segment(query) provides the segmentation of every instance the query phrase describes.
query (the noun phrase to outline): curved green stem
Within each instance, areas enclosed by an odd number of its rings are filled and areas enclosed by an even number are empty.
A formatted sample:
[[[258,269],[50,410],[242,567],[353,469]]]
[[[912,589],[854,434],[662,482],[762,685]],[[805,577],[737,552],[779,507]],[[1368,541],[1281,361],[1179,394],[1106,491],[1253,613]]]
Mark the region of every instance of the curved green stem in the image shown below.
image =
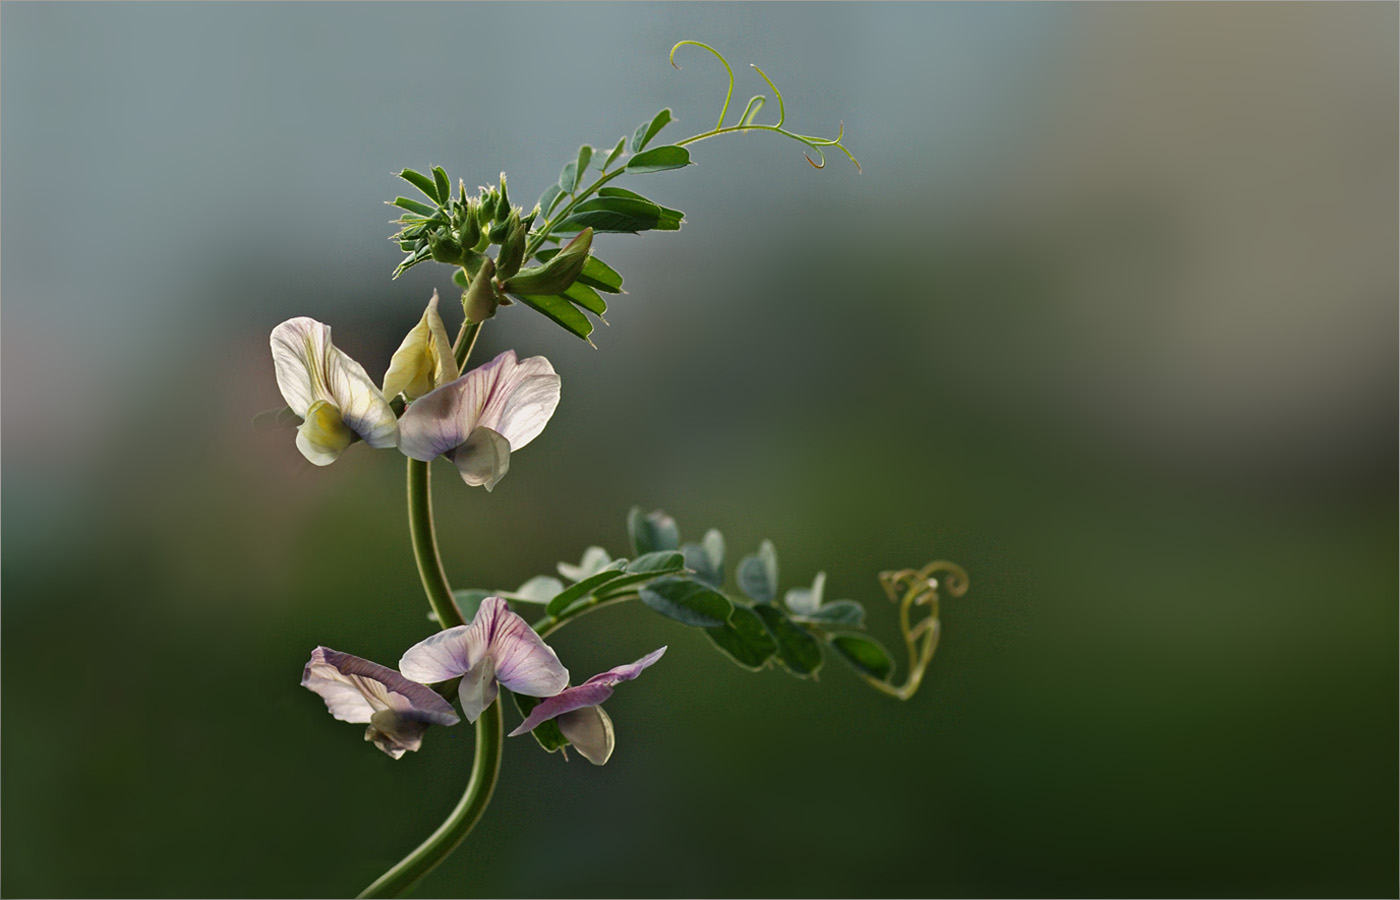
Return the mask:
[[[504,733],[501,705],[499,701],[486,709],[476,722],[476,754],[469,783],[461,799],[446,820],[417,848],[358,895],[362,898],[399,896],[435,867],[454,849],[459,845],[481,817],[490,801],[499,775]]]
[[[453,597],[451,588],[444,571],[435,536],[432,512],[429,462],[410,459],[407,463],[407,487],[410,533],[415,559],[423,588],[441,628],[448,628],[465,623]]]

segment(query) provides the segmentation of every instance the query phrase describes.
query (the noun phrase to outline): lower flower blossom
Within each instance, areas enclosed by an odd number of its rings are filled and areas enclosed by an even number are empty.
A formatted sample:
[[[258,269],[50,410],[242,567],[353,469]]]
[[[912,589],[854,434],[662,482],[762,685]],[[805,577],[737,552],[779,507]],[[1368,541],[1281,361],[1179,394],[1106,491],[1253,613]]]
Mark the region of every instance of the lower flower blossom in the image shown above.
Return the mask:
[[[365,659],[324,647],[316,647],[304,670],[301,684],[321,696],[335,719],[352,723],[368,723],[364,738],[396,760],[406,752],[418,750],[424,733],[430,725],[453,725],[460,721],[450,704],[426,685],[410,680],[398,672]]]
[[[568,673],[554,652],[524,619],[510,610],[506,601],[499,597],[487,597],[481,604],[471,624],[446,629],[410,648],[400,661],[400,669],[408,677],[427,683],[441,682],[460,676],[459,696],[463,715],[473,723],[498,696],[498,684],[520,694],[538,697],[549,697],[562,691],[568,685]]]
[[[592,677],[582,684],[568,688],[542,701],[531,710],[522,724],[510,733],[512,737],[527,733],[548,720],[555,719],[562,734],[585,758],[596,765],[604,765],[612,754],[615,744],[615,732],[611,721],[600,705],[611,696],[616,685],[636,678],[645,669],[659,660],[668,648],[664,646],[632,663],[617,667]]]

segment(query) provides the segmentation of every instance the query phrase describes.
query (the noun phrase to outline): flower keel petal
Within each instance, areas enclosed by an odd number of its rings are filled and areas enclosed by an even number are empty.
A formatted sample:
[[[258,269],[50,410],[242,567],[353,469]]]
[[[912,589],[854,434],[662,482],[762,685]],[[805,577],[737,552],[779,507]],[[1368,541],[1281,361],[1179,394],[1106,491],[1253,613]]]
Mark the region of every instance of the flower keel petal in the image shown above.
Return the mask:
[[[558,722],[561,733],[589,762],[599,766],[606,764],[615,748],[615,733],[611,719],[600,707],[592,706],[569,712],[559,717]]]

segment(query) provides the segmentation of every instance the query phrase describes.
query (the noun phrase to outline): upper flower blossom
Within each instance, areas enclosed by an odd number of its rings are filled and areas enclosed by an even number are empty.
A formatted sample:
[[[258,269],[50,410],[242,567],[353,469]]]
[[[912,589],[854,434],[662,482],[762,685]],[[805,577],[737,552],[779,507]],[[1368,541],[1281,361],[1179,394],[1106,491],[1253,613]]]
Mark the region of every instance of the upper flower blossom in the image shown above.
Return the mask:
[[[309,461],[316,465],[329,465],[358,435],[371,447],[384,448],[396,446],[399,427],[394,412],[361,366],[331,343],[329,326],[308,317],[296,317],[280,324],[272,332],[271,345],[278,385],[287,404],[293,412],[304,420],[296,438],[297,447]]]
[[[408,457],[427,462],[442,454],[453,461],[467,484],[491,489],[508,472],[510,453],[523,447],[540,434],[560,401],[560,380],[547,359],[539,355],[518,362],[514,350],[507,350],[490,362],[412,402],[399,422],[399,447]]]
[[[519,694],[545,698],[558,693],[568,686],[568,673],[554,652],[523,618],[509,610],[507,602],[499,597],[488,597],[482,603],[471,624],[458,626],[439,632],[409,649],[400,660],[400,669],[406,677],[426,683],[436,683],[460,676],[459,695],[463,714],[473,723],[498,695],[498,683]]]
[[[544,700],[534,707],[521,725],[509,733],[512,737],[529,732],[545,721],[556,719],[561,733],[587,759],[596,765],[604,765],[612,754],[615,744],[615,732],[611,721],[600,705],[612,695],[614,687],[621,682],[635,679],[645,669],[661,658],[667,648],[663,647],[632,663],[617,667],[595,676],[580,685],[568,688]]]
[[[384,378],[383,397],[392,398],[402,392],[409,400],[416,399],[449,382],[457,377],[458,372],[451,345],[438,310],[439,297],[435,290],[421,320],[408,334],[392,358]]]
[[[449,703],[425,685],[410,680],[394,670],[361,658],[324,647],[316,647],[303,672],[302,685],[322,696],[332,715],[339,720],[354,723],[369,723],[364,736],[391,757],[398,759],[407,751],[418,751],[424,733],[430,724],[452,725],[460,721]]]

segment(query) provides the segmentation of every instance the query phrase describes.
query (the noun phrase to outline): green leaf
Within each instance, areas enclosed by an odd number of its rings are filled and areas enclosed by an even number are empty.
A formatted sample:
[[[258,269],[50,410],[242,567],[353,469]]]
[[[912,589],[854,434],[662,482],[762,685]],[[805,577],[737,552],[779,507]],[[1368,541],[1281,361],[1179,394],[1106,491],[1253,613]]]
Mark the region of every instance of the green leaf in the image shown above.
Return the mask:
[[[687,625],[704,628],[713,628],[722,626],[727,622],[732,611],[732,605],[728,599],[705,584],[687,578],[672,577],[659,579],[644,587],[639,592],[642,600],[648,607],[661,614]]]
[[[532,734],[543,749],[551,753],[556,752],[570,743],[562,734],[555,719],[550,719],[532,730]],[[516,707],[523,718],[528,716],[529,712],[544,699],[511,692]]]
[[[458,608],[466,622],[470,623],[474,618],[482,602],[488,597],[497,596],[497,592],[481,589],[461,589],[453,591],[453,596]]]
[[[546,608],[546,613],[555,618],[578,599],[588,596],[598,587],[614,579],[621,577],[626,566],[627,560],[613,560],[598,572],[583,579],[561,592],[551,599]]]
[[[596,232],[635,233],[656,228],[662,220],[661,208],[648,200],[609,196],[601,196],[579,203],[568,217],[556,229],[562,232],[579,230],[585,227],[592,227]]]
[[[627,565],[626,574],[610,581],[594,592],[599,601],[615,598],[632,592],[635,585],[652,580],[664,575],[677,574],[685,571],[683,554],[673,551],[659,551],[640,556]]]
[[[836,625],[840,626],[863,627],[866,609],[859,603],[851,600],[839,600],[823,605],[813,612],[792,615],[793,620],[827,626]]]
[[[640,153],[657,133],[673,119],[670,108],[664,108],[648,123],[644,123],[635,130],[631,143],[631,148],[634,153]]]
[[[665,145],[639,153],[628,160],[625,169],[630,172],[638,174],[683,168],[691,164],[689,152],[686,148],[672,145]]]
[[[600,291],[614,294],[621,293],[623,280],[622,276],[595,256],[591,256],[586,260],[578,281]]]
[[[741,666],[753,670],[758,670],[766,666],[777,651],[777,645],[759,617],[753,610],[743,605],[735,604],[728,622],[722,626],[706,629],[706,634],[715,645]]]
[[[565,588],[559,579],[546,575],[539,575],[530,579],[513,592],[508,595],[511,599],[534,603],[546,604]]]
[[[444,204],[448,202],[451,197],[451,186],[447,175],[445,171],[441,166],[432,168],[436,190],[435,198],[439,204]]]
[[[593,151],[591,146],[586,144],[580,147],[576,160],[566,164],[562,169],[559,181],[559,186],[564,193],[572,194],[576,191],[585,173],[592,156]]]
[[[585,175],[593,155],[593,148],[586,144],[580,147],[576,163],[577,175],[580,185]]]
[[[468,288],[470,283],[465,271],[458,267],[454,272],[452,278],[455,284],[456,284],[464,289]]]
[[[627,563],[625,571],[629,574],[658,574],[681,570],[685,566],[683,554],[674,550],[660,550],[642,554],[634,559]]]
[[[788,670],[799,677],[813,676],[822,666],[822,657],[820,645],[810,633],[793,622],[775,605],[759,605],[753,608],[776,640],[779,660]]]
[[[548,217],[563,196],[565,196],[558,183],[548,187],[540,197],[537,204],[545,216]]]
[[[600,171],[606,171],[612,164],[623,152],[627,143],[627,137],[623,136],[608,156],[602,166]]]
[[[694,571],[697,579],[718,589],[723,587],[724,579],[724,570],[723,566],[725,553],[724,541],[720,532],[714,529],[709,529],[700,544],[690,543],[683,545],[686,566]]]
[[[436,208],[412,199],[402,197],[398,197],[390,204],[400,208],[426,216],[434,216],[437,212]]]
[[[679,550],[679,533],[676,521],[659,509],[647,514],[643,514],[640,507],[634,507],[628,512],[627,527],[634,555],[648,554],[660,550]]]
[[[600,197],[620,197],[641,200],[656,205],[661,212],[656,230],[678,230],[685,214],[679,210],[665,207],[635,192],[622,188],[608,187],[600,189],[598,193]]]
[[[560,575],[572,582],[579,581],[602,570],[607,564],[611,562],[611,558],[604,548],[597,546],[590,546],[583,553],[580,562],[577,566],[560,561],[556,567]]]
[[[572,302],[601,318],[607,309],[606,304],[596,291],[586,285],[576,282],[564,292],[563,296]]]
[[[738,585],[743,592],[755,601],[764,604],[772,604],[777,595],[778,573],[775,547],[770,541],[764,540],[761,545],[757,554],[744,557],[739,564],[736,574]]]
[[[867,636],[859,634],[838,634],[832,636],[828,642],[837,655],[858,671],[887,683],[891,680],[894,672],[894,663],[890,654],[879,642]]]
[[[554,321],[564,328],[586,341],[594,326],[590,320],[567,300],[560,296],[512,294],[517,299]]]
[[[399,173],[399,177],[416,187],[425,195],[439,203],[444,202],[447,198],[438,194],[435,180],[414,170],[405,168]]]
[[[576,187],[579,179],[577,168],[576,161],[572,160],[567,163],[563,166],[558,182],[558,186],[561,190],[561,196],[572,194]]]

